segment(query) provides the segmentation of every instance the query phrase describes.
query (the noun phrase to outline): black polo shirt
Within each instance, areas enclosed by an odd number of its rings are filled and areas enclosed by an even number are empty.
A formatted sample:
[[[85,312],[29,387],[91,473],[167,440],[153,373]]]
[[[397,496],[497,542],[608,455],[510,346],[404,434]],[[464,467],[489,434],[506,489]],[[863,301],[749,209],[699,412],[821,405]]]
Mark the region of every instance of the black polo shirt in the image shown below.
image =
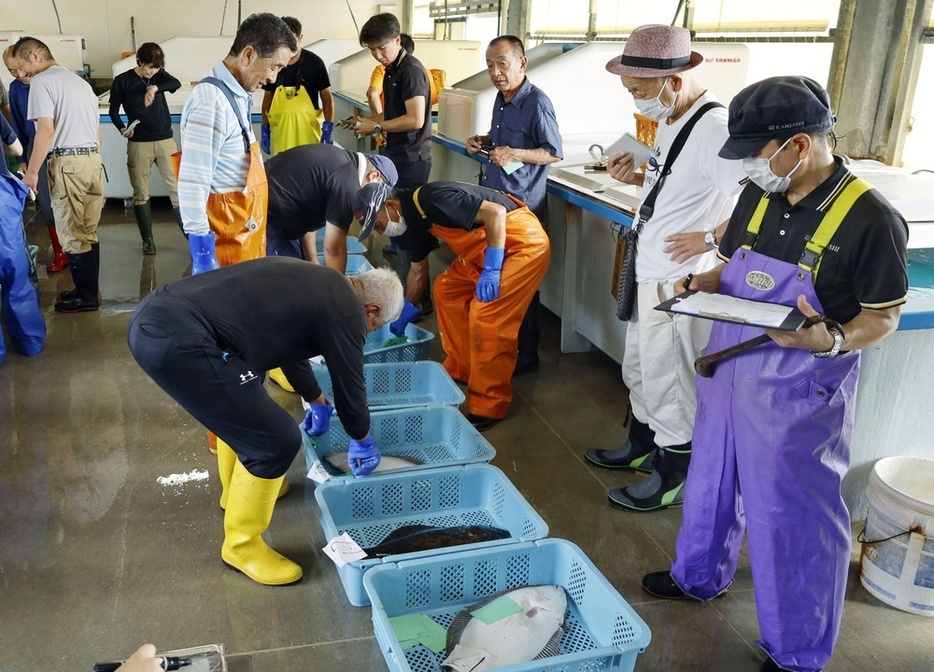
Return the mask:
[[[401,202],[403,217],[407,226],[406,232],[395,239],[400,248],[412,252],[412,262],[420,262],[434,249],[438,247],[437,239],[428,231],[433,224],[448,228],[459,228],[470,232],[478,225],[477,217],[483,201],[490,201],[504,206],[508,213],[518,208],[515,202],[501,192],[496,190],[453,181],[439,181],[424,185],[419,190],[418,197],[424,216],[415,205],[413,195],[415,190],[401,190],[397,192]]]
[[[818,270],[815,291],[826,315],[844,324],[858,315],[863,308],[882,309],[905,303],[908,288],[907,253],[908,226],[904,219],[878,191],[874,189],[861,195],[852,206],[825,250]],[[816,230],[842,184],[852,174],[836,156],[837,168],[831,176],[796,204],[792,206],[783,194],[771,194],[754,251],[797,265],[807,242]],[[751,180],[740,196],[720,245],[719,256],[726,261],[743,244],[747,227],[763,193]]]
[[[361,187],[357,155],[334,145],[322,144],[310,144],[292,148],[278,154],[265,163],[269,191],[267,226],[276,227],[288,240],[299,240],[305,233],[322,229],[328,221],[347,232],[354,217],[354,197]]]
[[[425,100],[425,113],[422,125],[419,129],[403,132],[387,132],[386,154],[392,161],[405,163],[431,159],[431,116],[430,91],[427,72],[422,64],[412,55],[402,50],[395,62],[386,68],[383,81],[384,101],[384,119],[389,120],[406,115],[405,101],[418,96],[423,96]]]
[[[327,69],[322,59],[317,55],[310,51],[302,49],[297,62],[287,66],[280,71],[275,82],[263,85],[265,91],[275,92],[279,86],[296,87],[300,83],[306,90],[315,108],[321,109],[319,92],[331,87]]]

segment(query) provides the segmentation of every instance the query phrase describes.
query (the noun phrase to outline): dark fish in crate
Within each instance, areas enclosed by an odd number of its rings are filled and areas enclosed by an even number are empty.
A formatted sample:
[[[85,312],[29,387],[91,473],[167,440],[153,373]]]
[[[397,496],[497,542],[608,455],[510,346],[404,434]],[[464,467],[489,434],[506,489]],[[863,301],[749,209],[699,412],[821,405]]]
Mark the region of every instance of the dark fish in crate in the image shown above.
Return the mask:
[[[448,527],[439,527],[424,525],[407,525],[394,530],[378,545],[364,550],[369,558],[379,558],[393,555],[430,550],[500,539],[510,538],[510,533],[506,530],[489,526],[476,525]]]
[[[500,592],[458,613],[448,628],[446,649],[447,657],[441,664],[445,672],[480,672],[558,655],[564,628],[567,599],[564,587],[555,585],[540,585],[519,588]],[[472,613],[499,600],[504,600],[496,607],[490,607],[495,613],[479,618]]]

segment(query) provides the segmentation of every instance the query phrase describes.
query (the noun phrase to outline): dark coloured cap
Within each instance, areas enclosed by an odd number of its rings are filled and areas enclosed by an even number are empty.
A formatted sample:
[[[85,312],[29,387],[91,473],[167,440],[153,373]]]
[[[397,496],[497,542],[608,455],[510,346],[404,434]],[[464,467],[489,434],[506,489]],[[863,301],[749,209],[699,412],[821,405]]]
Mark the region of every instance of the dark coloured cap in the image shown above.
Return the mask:
[[[397,170],[392,160],[385,156],[376,154],[365,154],[366,158],[373,164],[380,173],[385,181],[390,187],[394,187],[398,178]]]
[[[362,241],[371,235],[375,225],[377,214],[393,191],[388,185],[380,182],[370,182],[360,189],[355,197],[354,204],[355,217],[362,228],[357,238]]]
[[[812,133],[830,131],[836,120],[831,110],[829,96],[820,84],[808,78],[800,76],[784,76],[768,78],[753,84],[740,91],[730,103],[728,121],[729,137],[719,152],[720,157],[728,159],[742,159],[753,155],[772,140],[784,140],[798,133]]]

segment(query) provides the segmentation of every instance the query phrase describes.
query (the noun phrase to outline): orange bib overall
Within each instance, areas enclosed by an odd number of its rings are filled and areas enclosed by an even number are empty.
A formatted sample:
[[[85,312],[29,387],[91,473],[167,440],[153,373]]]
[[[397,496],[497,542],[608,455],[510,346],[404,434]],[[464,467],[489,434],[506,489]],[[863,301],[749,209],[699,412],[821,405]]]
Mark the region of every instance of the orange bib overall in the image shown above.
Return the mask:
[[[513,395],[511,379],[517,360],[518,332],[526,311],[547,270],[550,258],[550,242],[538,219],[519,200],[513,199],[521,207],[506,214],[506,239],[499,298],[487,303],[476,300],[474,292],[484,264],[484,255],[487,243],[483,227],[470,231],[431,224],[430,233],[447,244],[458,256],[454,263],[436,279],[433,291],[442,346],[447,356],[444,366],[454,379],[468,382],[468,405],[471,413],[497,419],[505,417]]]

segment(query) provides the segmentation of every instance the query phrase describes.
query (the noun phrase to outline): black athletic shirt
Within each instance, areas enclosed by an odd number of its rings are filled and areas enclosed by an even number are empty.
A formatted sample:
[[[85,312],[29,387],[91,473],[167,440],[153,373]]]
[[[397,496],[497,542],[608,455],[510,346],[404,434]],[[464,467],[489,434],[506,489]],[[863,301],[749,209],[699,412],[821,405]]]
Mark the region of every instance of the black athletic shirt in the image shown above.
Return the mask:
[[[826,315],[844,324],[858,315],[863,308],[882,309],[905,303],[908,288],[906,247],[908,236],[907,224],[901,214],[875,189],[861,195],[853,205],[825,250],[818,271],[815,291]],[[797,264],[807,242],[816,230],[837,189],[851,173],[836,156],[837,168],[831,176],[792,207],[783,194],[772,194],[754,250],[769,257]],[[719,249],[719,256],[726,261],[743,243],[747,227],[763,193],[751,180],[739,197]]]
[[[322,393],[307,360],[316,355],[324,355],[334,387],[334,403],[346,431],[352,438],[362,438],[369,432],[370,426],[363,370],[363,349],[367,333],[364,307],[347,277],[334,269],[287,257],[277,256],[247,261],[179,280],[163,287],[165,293],[194,305],[212,328],[218,345],[235,352],[254,370],[265,371],[280,367],[294,388],[304,399],[311,401]]]
[[[354,197],[360,188],[357,155],[334,145],[322,144],[310,144],[288,149],[265,162],[269,193],[267,226],[278,228],[288,240],[299,240],[305,233],[321,229],[328,221],[347,232],[354,217]]]
[[[509,213],[518,208],[515,202],[501,192],[493,189],[452,181],[437,181],[425,185],[418,190],[418,200],[424,212],[424,218],[414,203],[413,195],[415,190],[401,190],[397,192],[401,202],[403,215],[407,228],[406,232],[395,239],[400,248],[412,252],[412,262],[421,262],[437,245],[437,240],[428,232],[432,224],[450,228],[458,228],[470,231],[478,225],[476,219],[483,201],[489,201],[503,205]]]
[[[383,81],[384,103],[384,120],[391,120],[406,114],[405,101],[421,95],[425,100],[425,114],[421,128],[410,131],[387,133],[386,155],[394,162],[407,163],[431,159],[431,115],[430,92],[427,72],[422,64],[412,55],[401,49],[399,56],[395,62],[386,68]]]
[[[140,123],[134,129],[130,142],[152,142],[173,138],[171,119],[164,93],[177,91],[181,85],[178,79],[168,73],[164,69],[160,70],[148,80],[144,79],[132,69],[117,76],[113,81],[110,93],[110,102],[109,115],[114,125],[121,131],[133,120],[139,119]],[[144,101],[146,90],[149,85],[155,85],[159,88],[152,105],[146,108]],[[121,103],[128,120],[125,125],[119,116],[119,110]]]
[[[302,49],[297,62],[287,66],[280,71],[275,82],[263,85],[264,90],[274,92],[279,86],[296,87],[298,82],[300,73],[301,84],[306,90],[315,108],[321,109],[319,92],[331,87],[327,69],[322,59],[312,51]]]

